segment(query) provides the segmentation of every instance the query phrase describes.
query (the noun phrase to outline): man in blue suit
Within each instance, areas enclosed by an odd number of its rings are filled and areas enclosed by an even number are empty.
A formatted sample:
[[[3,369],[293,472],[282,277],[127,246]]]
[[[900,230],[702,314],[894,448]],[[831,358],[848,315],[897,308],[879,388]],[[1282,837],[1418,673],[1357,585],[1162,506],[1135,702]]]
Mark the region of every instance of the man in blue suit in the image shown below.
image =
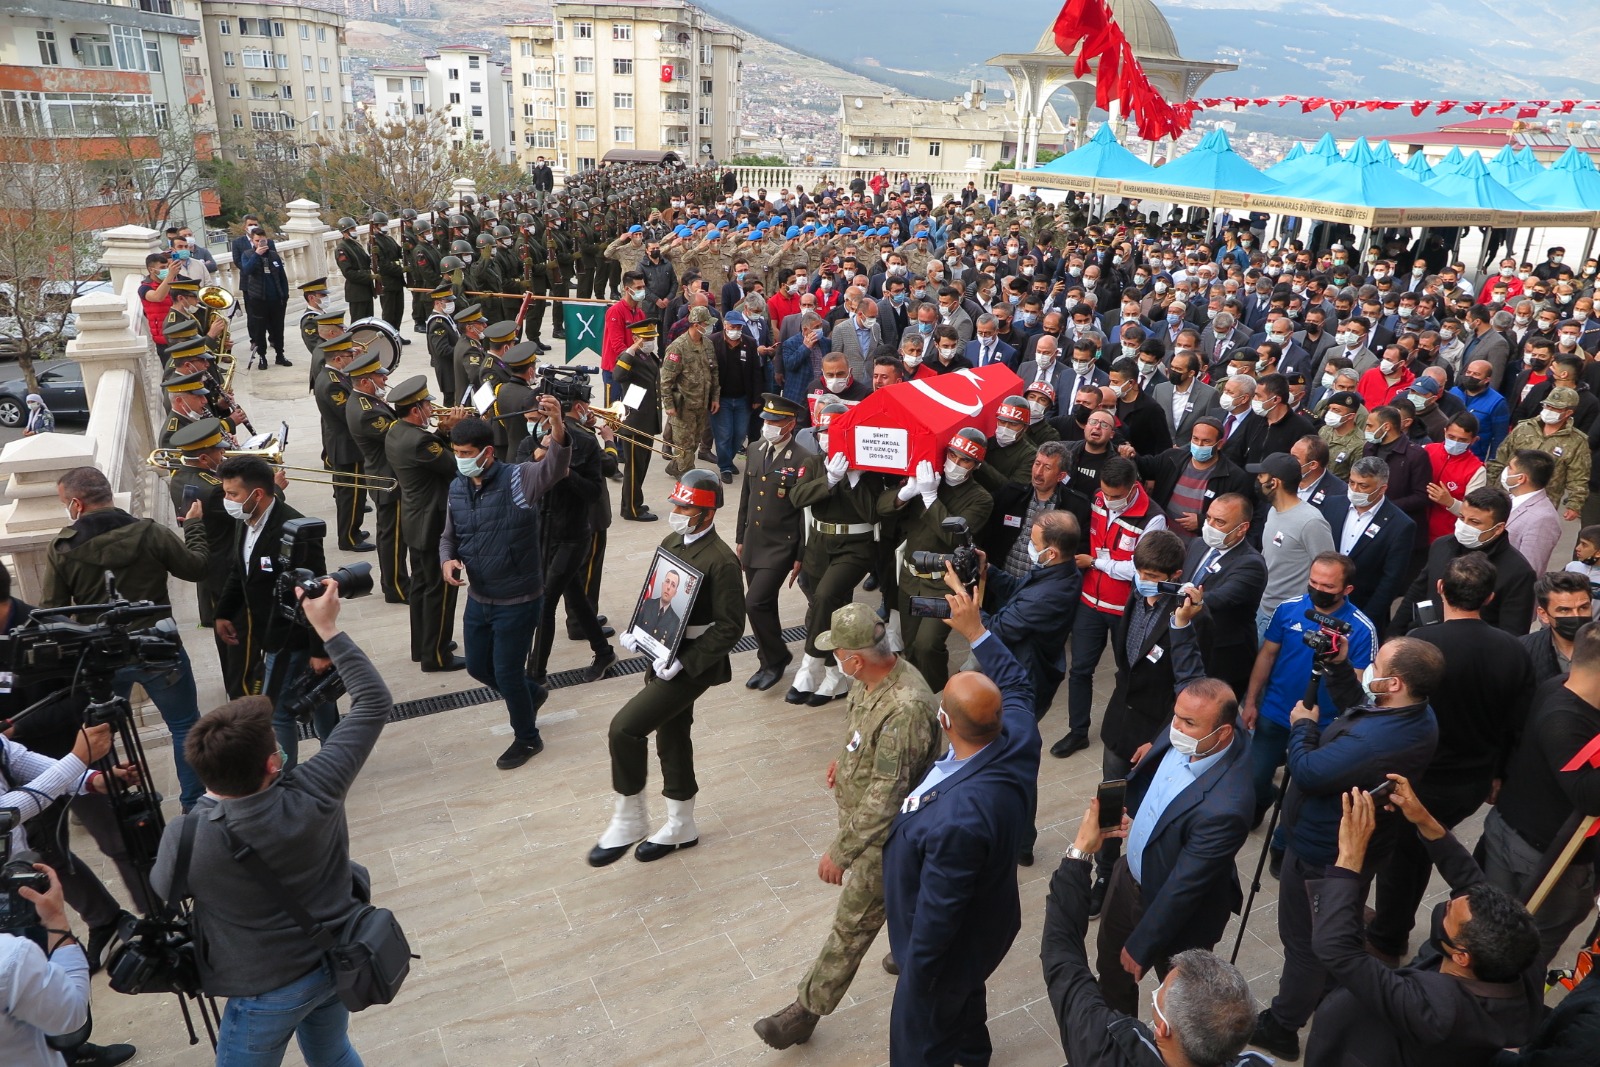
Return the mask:
[[[943,689],[938,716],[951,747],[910,793],[890,830],[884,852],[884,889],[891,950],[900,970],[891,1012],[890,1067],[987,1067],[993,1052],[986,1024],[985,983],[1007,953],[1021,925],[1016,859],[1027,835],[1035,801],[1041,742],[1033,712],[1033,683],[1006,647],[984,626],[977,605],[950,573],[950,627],[968,639],[982,671],[954,674]]]
[[[1191,948],[1211,949],[1220,938],[1229,918],[1243,903],[1234,857],[1247,839],[1254,814],[1255,799],[1247,733],[1237,728],[1238,706],[1232,687],[1221,679],[1201,677],[1178,692],[1169,729],[1143,749],[1128,783],[1127,810],[1133,815],[1125,852],[1113,868],[1098,931],[1098,980],[1106,1003],[1115,1010],[1138,1015],[1138,980],[1152,967],[1165,980],[1172,956]]]
[[[1327,498],[1321,509],[1331,528],[1337,549],[1355,563],[1353,590],[1347,598],[1371,620],[1381,638],[1386,628],[1393,602],[1404,592],[1410,548],[1415,539],[1415,523],[1387,495],[1390,468],[1381,457],[1370,456],[1357,460],[1352,466],[1347,495]]]

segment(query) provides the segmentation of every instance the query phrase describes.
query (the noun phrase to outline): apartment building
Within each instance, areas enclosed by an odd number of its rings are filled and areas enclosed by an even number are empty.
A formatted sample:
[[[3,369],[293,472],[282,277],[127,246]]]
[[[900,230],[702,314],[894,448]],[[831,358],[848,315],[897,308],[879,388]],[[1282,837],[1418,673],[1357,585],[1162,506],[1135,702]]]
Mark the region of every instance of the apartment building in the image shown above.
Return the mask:
[[[425,56],[422,64],[371,67],[375,98],[370,114],[377,120],[412,117],[442,112],[456,141],[487,143],[505,162],[515,162],[511,67],[504,60],[494,57],[489,49],[468,44],[443,45],[437,53]]]
[[[840,165],[850,169],[899,171],[928,170],[986,170],[996,162],[1015,162],[1018,152],[1020,121],[1012,100],[986,94],[982,81],[973,83],[973,89],[952,100],[909,99],[890,93],[879,95],[842,94],[840,98]],[[1053,108],[1046,108],[1039,142],[1053,148],[1061,143],[1067,131]]]
[[[0,154],[19,150],[36,154],[36,141],[44,139],[68,158],[109,159],[129,152],[152,160],[162,153],[156,137],[130,138],[129,132],[166,129],[193,131],[197,157],[208,158],[212,147],[207,132],[214,125],[200,44],[202,32],[198,4],[181,0],[25,0],[0,10],[0,129],[7,135],[0,143]],[[198,227],[219,208],[214,195],[188,192],[166,208],[171,219]],[[132,221],[127,200],[109,195],[104,203],[89,207],[85,221],[100,230]]]
[[[591,168],[611,153],[675,151],[686,160],[724,160],[736,153],[740,124],[743,34],[717,23],[702,10],[679,0],[601,0],[582,4],[555,0],[550,17],[513,23],[506,28],[510,42],[516,159],[530,168],[539,156],[558,162],[570,172]]]
[[[346,47],[344,15],[303,4],[270,0],[201,0],[205,41],[220,139],[230,158],[248,159],[252,132],[282,130],[303,131],[306,136],[349,127],[355,113],[350,58]]]

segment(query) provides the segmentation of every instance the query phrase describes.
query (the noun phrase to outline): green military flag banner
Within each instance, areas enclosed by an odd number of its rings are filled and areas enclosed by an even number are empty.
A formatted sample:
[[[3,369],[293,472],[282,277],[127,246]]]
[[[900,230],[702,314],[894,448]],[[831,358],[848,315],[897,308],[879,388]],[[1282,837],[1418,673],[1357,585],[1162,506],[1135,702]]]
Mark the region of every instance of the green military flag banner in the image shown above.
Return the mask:
[[[597,303],[580,303],[568,302],[563,305],[567,363],[575,361],[586,351],[592,353],[595,359],[600,357],[606,305]]]

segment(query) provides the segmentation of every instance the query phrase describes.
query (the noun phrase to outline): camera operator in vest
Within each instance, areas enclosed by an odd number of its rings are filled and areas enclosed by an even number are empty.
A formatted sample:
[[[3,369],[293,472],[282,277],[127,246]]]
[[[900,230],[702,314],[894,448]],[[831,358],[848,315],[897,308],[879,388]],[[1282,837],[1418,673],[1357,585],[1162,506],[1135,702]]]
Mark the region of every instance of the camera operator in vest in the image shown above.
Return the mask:
[[[349,1012],[340,1001],[324,951],[283,906],[289,897],[315,921],[334,933],[371,897],[368,870],[351,861],[345,798],[377,741],[394,704],[377,668],[337,623],[340,607],[338,583],[329,579],[321,596],[299,600],[307,621],[344,680],[352,710],[319,751],[289,772],[273,732],[271,700],[257,695],[231,701],[206,714],[188,735],[185,753],[206,787],[195,811],[166,825],[151,878],[152,889],[164,899],[172,895],[184,836],[191,838],[185,877],[193,909],[190,920],[202,989],[209,996],[228,998],[217,1037],[218,1063],[275,1062],[295,1036],[307,1064],[359,1063],[348,1039]],[[276,891],[261,883],[254,860],[265,866],[279,884]],[[250,866],[235,857],[245,846],[254,854]]]

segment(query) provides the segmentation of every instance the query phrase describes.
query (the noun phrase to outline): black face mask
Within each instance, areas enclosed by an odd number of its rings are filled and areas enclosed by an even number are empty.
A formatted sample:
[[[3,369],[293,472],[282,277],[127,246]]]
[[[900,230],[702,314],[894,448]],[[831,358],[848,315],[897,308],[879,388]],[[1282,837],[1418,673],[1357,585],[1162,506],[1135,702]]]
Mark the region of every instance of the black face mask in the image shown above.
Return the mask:
[[[1580,629],[1592,620],[1589,616],[1554,617],[1551,622],[1551,628],[1564,639],[1570,641],[1574,639]]]
[[[1473,378],[1469,376],[1464,376],[1462,380],[1462,385],[1465,391],[1472,394],[1476,394],[1484,390],[1487,385],[1486,381]]]
[[[1314,607],[1323,612],[1331,611],[1337,606],[1342,598],[1340,594],[1327,592],[1308,585],[1307,592]]]
[[[1274,494],[1273,482],[1269,481],[1265,483],[1256,481],[1256,489],[1259,495],[1270,500]]]
[[[1087,419],[1092,413],[1090,409],[1086,406],[1081,404],[1075,404],[1071,410],[1072,417],[1078,424],[1082,425],[1086,423]]]

